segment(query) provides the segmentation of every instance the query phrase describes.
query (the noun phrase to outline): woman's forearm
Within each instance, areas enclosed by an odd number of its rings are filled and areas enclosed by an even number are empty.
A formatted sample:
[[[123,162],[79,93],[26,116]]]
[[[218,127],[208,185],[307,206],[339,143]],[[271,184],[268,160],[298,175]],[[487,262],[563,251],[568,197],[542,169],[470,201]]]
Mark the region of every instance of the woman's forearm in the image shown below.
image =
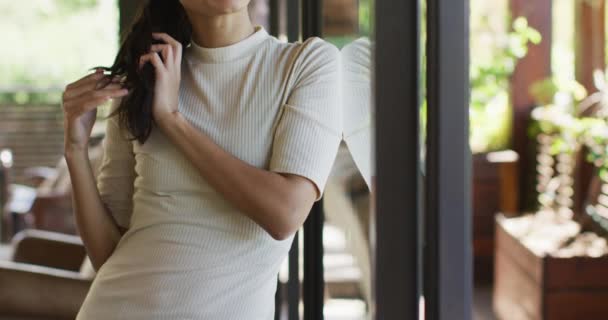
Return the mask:
[[[296,231],[305,219],[314,201],[314,195],[310,196],[311,184],[295,183],[287,177],[277,173],[255,167],[230,154],[217,145],[208,137],[195,128],[178,112],[173,117],[168,117],[161,125],[163,131],[178,147],[193,164],[209,184],[246,215],[257,223],[276,239],[283,239]]]
[[[73,150],[66,148],[65,156],[71,179],[73,208],[77,227],[93,266],[97,270],[101,267],[112,253],[121,236],[121,231],[113,220],[110,213],[102,201],[98,192],[88,155],[88,151],[83,149]]]

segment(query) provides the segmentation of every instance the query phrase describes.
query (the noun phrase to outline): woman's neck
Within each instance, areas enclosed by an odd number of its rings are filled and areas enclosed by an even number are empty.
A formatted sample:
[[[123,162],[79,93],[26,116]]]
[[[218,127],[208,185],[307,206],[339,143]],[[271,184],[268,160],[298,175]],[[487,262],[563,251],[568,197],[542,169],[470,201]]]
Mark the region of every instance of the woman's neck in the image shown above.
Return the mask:
[[[197,44],[203,47],[214,48],[227,46],[239,42],[254,33],[254,27],[250,19],[246,7],[245,9],[232,13],[224,15],[211,17],[205,16],[189,16],[193,29],[193,33],[192,38]]]

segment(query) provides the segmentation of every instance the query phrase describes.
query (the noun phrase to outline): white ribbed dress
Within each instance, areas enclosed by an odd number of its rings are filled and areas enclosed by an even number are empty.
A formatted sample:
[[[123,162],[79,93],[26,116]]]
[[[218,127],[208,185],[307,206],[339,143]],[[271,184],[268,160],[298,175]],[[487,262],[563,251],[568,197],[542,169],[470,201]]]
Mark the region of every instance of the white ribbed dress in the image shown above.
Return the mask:
[[[125,132],[119,129],[117,118],[108,119],[103,159],[97,183],[100,194],[118,224],[129,228],[106,263],[100,268],[77,316],[77,320],[118,319],[141,320],[169,319],[272,320],[274,313],[274,297],[279,266],[287,255],[294,236],[282,241],[275,240],[259,226],[235,208],[210,186],[189,161],[160,130],[154,129],[148,141],[142,145],[127,140]],[[292,173],[307,177],[323,191],[342,137],[341,107],[339,103],[339,51],[332,45],[318,38],[312,38],[302,43],[284,43],[271,36],[260,26],[256,26],[254,34],[239,42],[222,48],[204,48],[193,43],[184,52],[179,108],[184,117],[228,152],[256,167],[278,172]]]

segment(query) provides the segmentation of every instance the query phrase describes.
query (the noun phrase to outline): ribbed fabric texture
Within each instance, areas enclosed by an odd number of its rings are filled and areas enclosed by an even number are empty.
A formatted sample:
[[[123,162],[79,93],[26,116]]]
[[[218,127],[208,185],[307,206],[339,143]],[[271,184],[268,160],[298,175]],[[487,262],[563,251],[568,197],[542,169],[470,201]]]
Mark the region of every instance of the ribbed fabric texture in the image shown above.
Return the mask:
[[[344,140],[362,176],[371,190],[371,183],[374,167],[374,159],[372,151],[374,147],[374,140],[372,136],[373,128],[372,124],[373,114],[371,91],[371,44],[368,38],[363,37],[352,42],[343,47],[341,51],[341,79],[342,95]]]
[[[148,141],[143,145],[127,140],[115,117],[108,120],[103,159],[97,180],[100,194],[118,224],[129,228],[106,263],[101,267],[77,316],[77,320],[110,319],[150,320],[159,319],[250,319],[271,320],[274,316],[274,297],[279,266],[286,256],[294,237],[277,242],[259,226],[236,209],[208,184],[195,168],[160,130],[154,129]],[[318,38],[312,38],[302,43],[283,43],[271,36],[259,25],[254,34],[238,43],[222,48],[204,48],[193,43],[184,52],[179,108],[184,117],[228,152],[256,167],[274,171],[297,174],[309,178],[322,192],[334,161],[342,135],[341,107],[339,103],[339,50]]]

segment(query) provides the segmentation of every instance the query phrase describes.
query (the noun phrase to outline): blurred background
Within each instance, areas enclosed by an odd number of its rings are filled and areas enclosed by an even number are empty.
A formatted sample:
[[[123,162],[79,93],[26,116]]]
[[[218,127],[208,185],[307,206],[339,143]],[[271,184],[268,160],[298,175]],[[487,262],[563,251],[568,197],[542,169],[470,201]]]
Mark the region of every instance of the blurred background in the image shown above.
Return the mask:
[[[470,73],[469,142],[472,153],[472,240],[475,292],[473,301],[474,319],[608,319],[608,183],[608,116],[606,76],[606,8],[604,0],[470,0]],[[63,88],[97,66],[111,66],[120,42],[120,35],[129,24],[140,1],[116,0],[0,0],[0,33],[4,43],[0,52],[0,201],[0,319],[72,319],[95,274],[86,264],[86,255],[74,224],[69,177],[63,159],[63,128],[60,101]],[[323,202],[325,221],[322,231],[324,314],[327,319],[369,319],[372,297],[372,263],[370,251],[370,186],[374,160],[372,137],[373,102],[372,89],[374,31],[374,0],[322,0],[320,11],[322,37],[342,49],[344,68],[352,72],[344,91],[350,96],[344,107],[358,125],[344,139]],[[252,0],[249,11],[253,19],[283,41],[297,41],[303,37],[297,2],[284,0]],[[296,243],[280,274],[276,318],[294,320],[303,312],[301,287],[304,249]],[[100,110],[89,153],[94,167],[101,156],[107,106]],[[420,110],[421,137],[425,137],[427,116],[426,99],[422,99]],[[426,1],[422,1],[420,42],[426,44]],[[426,52],[421,53],[422,77],[426,75]]]

